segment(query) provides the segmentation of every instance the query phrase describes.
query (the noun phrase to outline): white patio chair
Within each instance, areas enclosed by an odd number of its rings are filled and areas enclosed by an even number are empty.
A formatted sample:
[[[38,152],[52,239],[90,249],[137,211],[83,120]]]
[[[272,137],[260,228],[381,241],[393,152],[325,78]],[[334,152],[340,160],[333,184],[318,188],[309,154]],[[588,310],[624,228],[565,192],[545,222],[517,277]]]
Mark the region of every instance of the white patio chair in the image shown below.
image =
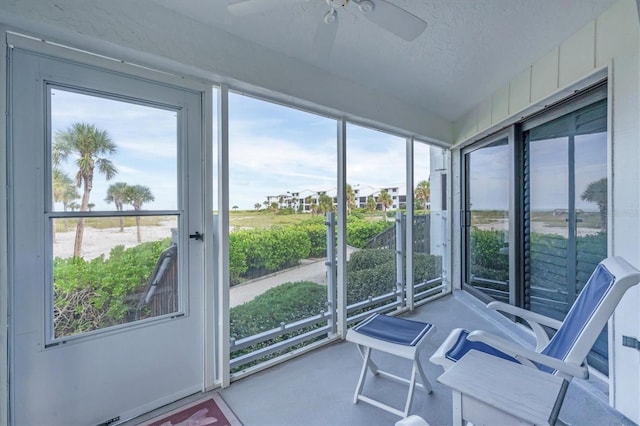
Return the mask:
[[[354,396],[354,403],[362,401],[402,417],[407,418],[411,406],[415,387],[421,388],[428,393],[432,393],[432,387],[425,374],[419,358],[419,351],[428,338],[436,330],[434,325],[427,323],[379,314],[374,314],[348,331],[346,339],[356,344],[363,359],[363,363],[360,376]],[[362,394],[362,390],[368,369],[375,375],[379,375],[408,385],[409,389],[404,409],[401,410]],[[412,375],[407,379],[380,369],[371,359],[372,349],[413,361]],[[416,374],[420,377],[421,383],[416,383]]]
[[[587,365],[585,360],[595,341],[626,291],[640,281],[640,271],[620,257],[612,257],[604,260],[598,265],[562,322],[542,315],[500,302],[491,302],[486,307],[522,318],[527,322],[535,334],[537,342],[535,350],[527,348],[508,340],[480,330],[469,332],[463,329],[454,329],[429,360],[447,369],[464,356],[469,350],[474,349],[530,366],[561,377],[568,381],[575,377],[587,379],[589,375]],[[557,330],[550,340],[543,326]]]

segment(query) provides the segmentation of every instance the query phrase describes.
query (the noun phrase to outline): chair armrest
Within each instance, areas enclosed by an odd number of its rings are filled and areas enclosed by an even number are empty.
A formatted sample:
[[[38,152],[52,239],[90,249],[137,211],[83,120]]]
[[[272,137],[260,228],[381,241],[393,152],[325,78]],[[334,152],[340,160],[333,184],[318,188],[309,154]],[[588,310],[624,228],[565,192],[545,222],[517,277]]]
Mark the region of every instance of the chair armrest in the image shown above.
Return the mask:
[[[588,369],[584,366],[563,361],[534,351],[508,341],[485,331],[477,330],[470,333],[467,337],[468,340],[483,342],[521,361],[526,360],[550,367],[566,375],[577,377],[584,379],[588,379],[589,375]]]
[[[523,319],[526,321],[535,334],[536,338],[536,350],[540,351],[549,343],[549,338],[545,330],[540,326],[543,325],[556,330],[562,326],[562,322],[552,318],[499,301],[494,301],[487,304],[487,308],[513,315]]]

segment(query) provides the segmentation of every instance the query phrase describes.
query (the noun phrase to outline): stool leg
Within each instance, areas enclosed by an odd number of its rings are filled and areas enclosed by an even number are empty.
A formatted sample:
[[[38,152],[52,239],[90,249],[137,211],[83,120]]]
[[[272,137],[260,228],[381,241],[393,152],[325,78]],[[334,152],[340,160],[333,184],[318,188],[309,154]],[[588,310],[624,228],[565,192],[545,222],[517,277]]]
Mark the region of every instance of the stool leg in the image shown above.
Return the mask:
[[[370,355],[371,351],[371,347],[365,347],[361,345],[357,345],[359,351],[363,359],[366,362],[367,366],[371,371],[373,375],[377,375],[379,370],[376,364],[372,360]],[[368,353],[368,355],[366,351],[370,351]]]
[[[407,417],[411,407],[415,387],[416,377],[417,363],[414,359],[413,366],[411,376],[409,383],[409,389],[404,411],[404,417]]]
[[[361,392],[364,383],[367,370],[369,366],[371,350],[370,346],[365,348],[363,352],[361,347],[358,345],[359,348],[363,357],[363,363],[358,383],[356,389],[354,397],[354,404],[358,403],[358,398]]]

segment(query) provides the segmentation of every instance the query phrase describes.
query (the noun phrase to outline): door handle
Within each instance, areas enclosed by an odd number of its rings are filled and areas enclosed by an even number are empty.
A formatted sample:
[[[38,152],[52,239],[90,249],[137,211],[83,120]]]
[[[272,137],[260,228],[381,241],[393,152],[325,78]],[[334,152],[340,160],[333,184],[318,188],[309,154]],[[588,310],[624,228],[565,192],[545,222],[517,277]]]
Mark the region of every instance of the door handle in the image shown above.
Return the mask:
[[[193,234],[191,234],[190,233],[189,238],[202,241],[204,236],[204,235],[197,231]]]

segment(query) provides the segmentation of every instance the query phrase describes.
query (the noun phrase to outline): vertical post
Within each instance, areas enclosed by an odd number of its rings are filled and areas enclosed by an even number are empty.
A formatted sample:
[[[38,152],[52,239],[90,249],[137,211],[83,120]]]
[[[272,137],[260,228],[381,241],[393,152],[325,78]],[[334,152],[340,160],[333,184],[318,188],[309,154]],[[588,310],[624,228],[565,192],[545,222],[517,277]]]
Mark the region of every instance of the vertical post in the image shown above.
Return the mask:
[[[396,244],[396,289],[397,293],[398,309],[405,307],[404,298],[405,281],[404,278],[404,258],[405,252],[404,248],[403,227],[403,215],[401,211],[397,211],[396,214],[395,224]]]
[[[7,343],[13,342],[13,334],[8,323],[8,299],[9,295],[8,286],[10,281],[8,273],[8,266],[10,262],[8,248],[8,224],[7,213],[8,209],[7,202],[7,169],[0,175],[0,211],[4,212],[0,216],[0,341],[0,424],[10,424],[9,407],[10,396],[9,378],[8,380],[10,359]],[[9,83],[0,85],[0,136],[0,162],[8,166],[7,152],[10,138],[7,122],[7,90],[10,83],[7,68],[7,54],[1,54],[0,59],[0,81]],[[7,52],[6,28],[0,25],[0,39],[3,52]]]
[[[217,252],[213,237],[216,232],[214,219],[212,218],[214,193],[212,188],[214,164],[213,159],[214,138],[213,131],[213,120],[219,118],[213,116],[213,87],[209,86],[204,93],[203,106],[203,125],[204,139],[203,148],[204,168],[203,173],[204,205],[203,212],[204,256],[204,289],[203,293],[204,319],[204,391],[209,390],[213,388],[217,379],[216,374],[216,322],[217,318],[216,299],[216,272],[215,264],[217,260],[214,256]],[[174,233],[172,229],[172,242]]]
[[[337,204],[337,212],[338,216],[337,225],[337,306],[338,334],[344,339],[347,331],[347,295],[346,291],[347,281],[346,273],[347,253],[346,249],[347,245],[346,238],[346,121],[342,119],[337,121],[337,175],[338,179]]]
[[[326,219],[325,223],[327,231],[326,239],[327,255],[327,259],[325,263],[326,267],[327,285],[327,308],[329,312],[328,325],[331,331],[329,332],[334,336],[337,332],[337,301],[336,278],[336,255],[335,232],[335,217],[334,212],[328,212],[326,215]]]
[[[406,255],[405,260],[406,267],[405,271],[406,283],[406,303],[410,310],[414,310],[414,269],[413,260],[415,247],[414,246],[414,222],[415,218],[414,213],[414,169],[414,147],[415,141],[412,137],[406,139],[406,221],[405,232],[406,238],[405,251]]]
[[[230,386],[230,320],[229,316],[230,298],[229,292],[230,286],[229,263],[229,198],[228,194],[229,180],[228,168],[229,164],[229,133],[228,86],[220,85],[218,93],[218,206],[217,236],[218,240],[217,273],[218,307],[217,314],[218,360],[217,358],[219,379],[222,387]]]

